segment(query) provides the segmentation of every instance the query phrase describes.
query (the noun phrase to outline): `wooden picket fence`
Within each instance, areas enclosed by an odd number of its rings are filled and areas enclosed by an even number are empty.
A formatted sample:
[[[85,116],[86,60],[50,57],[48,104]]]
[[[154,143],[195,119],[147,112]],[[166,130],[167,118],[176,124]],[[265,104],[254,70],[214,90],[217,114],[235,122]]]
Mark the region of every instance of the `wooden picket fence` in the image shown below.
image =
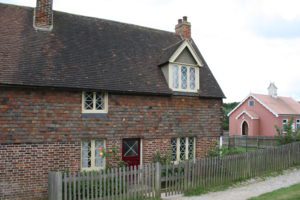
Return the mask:
[[[156,190],[155,185],[160,185],[155,183],[156,179],[156,172],[160,164],[148,164],[148,165],[129,167],[117,168],[99,171],[72,173],[67,173],[55,172],[49,174],[49,199],[62,200],[81,200],[104,199],[111,200],[128,199],[132,200],[139,199],[152,199],[156,197]],[[58,183],[60,187],[55,187]]]
[[[127,167],[111,169],[105,171],[72,173],[52,172],[49,173],[49,200],[80,200],[103,199],[107,200],[124,199],[128,200],[151,199],[159,199],[162,193],[167,196],[184,193],[185,191],[201,187],[204,188],[226,184],[254,177],[265,175],[272,172],[289,168],[296,165],[300,165],[300,143],[293,143],[283,146],[259,150],[242,154],[206,158],[194,161],[186,161],[178,164],[162,165],[158,163],[145,165],[137,167]]]
[[[262,149],[260,150],[234,155],[206,158],[195,161],[184,162],[177,165],[168,165],[162,167],[162,178],[164,187],[165,196],[169,196],[182,193],[188,190],[191,190],[197,188],[204,188],[222,185],[268,174],[272,172],[289,168],[296,165],[300,165],[300,142],[274,148]]]
[[[276,137],[270,136],[223,136],[222,139],[223,146],[226,147],[232,148],[233,147],[243,147],[247,149],[259,149],[264,148],[275,147],[279,145],[278,139]]]

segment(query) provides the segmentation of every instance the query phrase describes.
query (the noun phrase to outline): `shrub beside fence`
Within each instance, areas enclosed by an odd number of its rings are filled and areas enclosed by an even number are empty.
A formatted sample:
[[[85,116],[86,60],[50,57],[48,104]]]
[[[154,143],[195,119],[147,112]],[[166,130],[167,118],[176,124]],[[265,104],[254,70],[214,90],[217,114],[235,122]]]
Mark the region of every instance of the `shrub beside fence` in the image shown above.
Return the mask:
[[[174,165],[162,165],[158,163],[134,167],[128,167],[112,169],[106,171],[94,172],[86,172],[74,174],[70,173],[52,172],[49,175],[49,200],[54,200],[109,199],[155,199],[160,197],[163,192],[168,196],[183,193],[188,190],[201,187],[204,188],[226,184],[254,177],[265,175],[272,172],[289,168],[296,165],[300,165],[300,143],[294,143],[274,148],[262,149],[255,151],[241,154],[200,159],[196,161],[187,161]]]

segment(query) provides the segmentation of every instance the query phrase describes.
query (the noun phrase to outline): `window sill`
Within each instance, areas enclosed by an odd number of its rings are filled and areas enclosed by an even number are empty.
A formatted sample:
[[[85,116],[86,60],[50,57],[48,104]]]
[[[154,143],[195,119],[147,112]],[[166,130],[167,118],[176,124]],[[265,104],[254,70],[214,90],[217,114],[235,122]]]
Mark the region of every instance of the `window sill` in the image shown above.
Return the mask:
[[[180,96],[197,96],[198,97],[199,96],[199,92],[185,92],[177,91],[173,91],[173,95]]]
[[[107,113],[82,113],[81,116],[83,118],[96,118],[103,119],[107,119]]]

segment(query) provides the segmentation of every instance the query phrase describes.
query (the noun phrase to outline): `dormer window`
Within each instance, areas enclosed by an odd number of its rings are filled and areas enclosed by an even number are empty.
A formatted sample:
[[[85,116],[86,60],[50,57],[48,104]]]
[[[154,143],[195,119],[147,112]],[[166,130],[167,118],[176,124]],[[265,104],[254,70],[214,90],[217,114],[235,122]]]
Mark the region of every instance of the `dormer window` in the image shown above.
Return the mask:
[[[198,71],[196,67],[184,65],[173,64],[171,68],[172,68],[172,78],[171,76],[172,84],[172,89],[175,91],[180,91],[197,92],[196,81],[196,71]],[[197,78],[199,78],[198,75]]]
[[[108,100],[107,93],[101,92],[83,92],[82,95],[82,113],[107,113],[108,109]]]
[[[188,41],[184,41],[172,55],[169,59],[165,64],[161,66],[162,70],[170,89],[176,92],[193,93],[197,93],[200,88],[200,68],[204,66],[204,65],[198,54],[196,52],[193,47]]]

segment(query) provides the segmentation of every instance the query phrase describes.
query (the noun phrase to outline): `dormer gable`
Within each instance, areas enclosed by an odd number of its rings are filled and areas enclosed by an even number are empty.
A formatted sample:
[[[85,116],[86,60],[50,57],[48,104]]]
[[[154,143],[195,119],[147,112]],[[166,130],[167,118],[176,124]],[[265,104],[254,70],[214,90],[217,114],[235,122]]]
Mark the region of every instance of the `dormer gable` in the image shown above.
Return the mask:
[[[192,46],[188,40],[185,40],[177,49],[171,56],[168,61],[170,62],[168,63],[177,63],[188,64],[197,65],[198,67],[202,67],[203,65],[203,63]]]
[[[166,64],[162,66],[162,70],[168,84],[169,88],[173,91],[177,92],[198,93],[200,86],[200,67],[203,67],[203,63],[192,46],[188,40],[185,40],[172,54],[169,58]]]

